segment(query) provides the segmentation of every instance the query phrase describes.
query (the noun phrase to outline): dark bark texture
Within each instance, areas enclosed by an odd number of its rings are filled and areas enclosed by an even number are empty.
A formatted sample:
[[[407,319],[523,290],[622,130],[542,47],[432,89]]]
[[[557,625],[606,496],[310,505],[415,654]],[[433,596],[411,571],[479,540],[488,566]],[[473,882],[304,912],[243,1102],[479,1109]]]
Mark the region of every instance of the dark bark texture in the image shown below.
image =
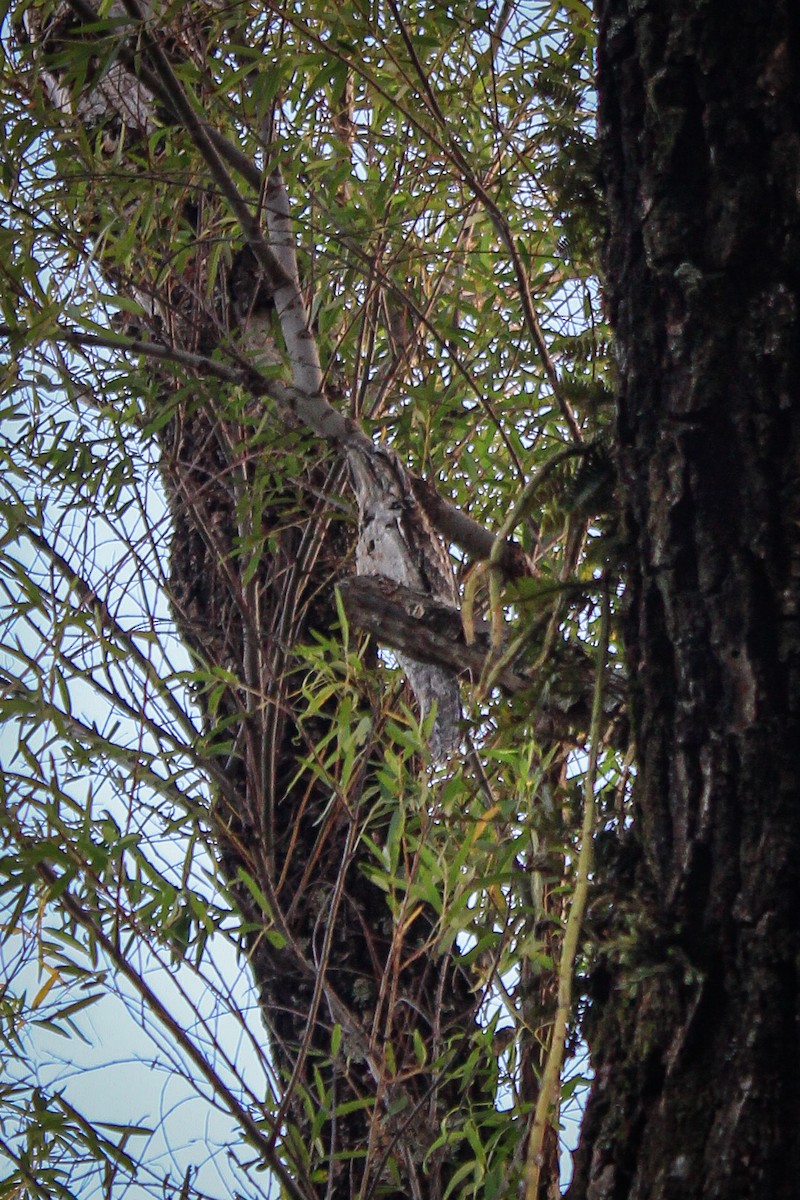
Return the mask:
[[[619,466],[628,544],[626,639],[638,760],[632,850],[616,884],[617,932],[594,976],[594,1023],[590,1031],[595,1074],[570,1200],[787,1198],[797,1196],[800,1173],[800,767],[800,110],[800,10],[793,0],[748,3],[603,0],[600,4],[600,130],[609,225],[606,249],[607,289],[620,363],[618,424]]]

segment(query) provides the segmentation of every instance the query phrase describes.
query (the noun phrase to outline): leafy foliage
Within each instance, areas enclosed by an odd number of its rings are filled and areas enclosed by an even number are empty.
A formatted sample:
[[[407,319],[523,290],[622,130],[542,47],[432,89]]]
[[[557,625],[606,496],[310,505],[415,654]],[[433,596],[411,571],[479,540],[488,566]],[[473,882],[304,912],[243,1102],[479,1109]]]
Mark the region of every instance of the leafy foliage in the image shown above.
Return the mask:
[[[6,984],[3,999],[5,1193],[108,1197],[132,1185],[169,1196],[268,1192],[271,1172],[293,1196],[321,1195],[346,1172],[358,1194],[411,1194],[399,1145],[434,1085],[454,1097],[419,1151],[422,1172],[444,1156],[443,1196],[505,1194],[521,1170],[554,1010],[561,928],[576,862],[592,668],[602,592],[613,583],[613,516],[575,502],[600,455],[585,453],[604,428],[610,380],[595,253],[599,218],[593,183],[591,21],[584,4],[177,4],[139,20],[137,5],[13,4],[3,59],[2,398],[2,883]],[[248,223],[220,180],[228,180],[257,225],[267,225],[268,177],[279,163],[289,200],[299,273],[330,401],[480,525],[517,537],[533,568],[516,582],[452,549],[473,622],[485,614],[495,630],[487,672],[463,689],[468,712],[460,758],[435,768],[426,759],[430,716],[419,715],[396,667],[350,627],[327,574],[290,630],[283,591],[272,671],[294,721],[289,752],[266,720],[268,694],[251,671],[248,624],[289,572],[285,538],[316,512],[344,575],[355,509],[334,445],[285,417],[271,385],[291,378],[292,356],[278,313],[253,289],[244,308]],[[340,868],[318,905],[346,906],[350,864],[386,903],[374,926],[391,930],[390,973],[354,984],[353,1002],[379,1022],[385,995],[420,961],[453,960],[475,1009],[436,1036],[410,1016],[408,1054],[388,1018],[370,1092],[336,1097],[337,1065],[364,1057],[344,1016],[321,998],[333,934],[300,950],[319,970],[308,1030],[327,1024],[325,1049],[314,1032],[289,1065],[265,1039],[258,1012],[269,1021],[259,944],[284,952],[293,930],[275,903],[289,868],[262,875],[235,847],[228,814],[258,787],[299,798],[293,838],[312,837],[301,888],[314,893],[328,825],[344,810],[351,819]],[[150,1041],[133,1053],[182,1080],[207,1141],[170,1150],[134,1109],[105,1122],[104,1105],[51,1065],[41,1030],[92,1043],[91,1011],[114,1005],[131,1013]],[[198,615],[176,583],[176,562],[195,536],[204,549],[195,574],[224,580],[231,605]],[[625,780],[615,742],[604,758],[601,785],[616,798],[603,820],[623,819]],[[512,699],[492,685],[491,667],[508,649],[529,685]],[[364,1112],[370,1140],[330,1157],[330,1130]],[[176,490],[189,428],[213,447],[188,473],[197,495]],[[186,1138],[179,1121],[164,1117],[165,1138]],[[125,109],[123,79],[139,88]]]

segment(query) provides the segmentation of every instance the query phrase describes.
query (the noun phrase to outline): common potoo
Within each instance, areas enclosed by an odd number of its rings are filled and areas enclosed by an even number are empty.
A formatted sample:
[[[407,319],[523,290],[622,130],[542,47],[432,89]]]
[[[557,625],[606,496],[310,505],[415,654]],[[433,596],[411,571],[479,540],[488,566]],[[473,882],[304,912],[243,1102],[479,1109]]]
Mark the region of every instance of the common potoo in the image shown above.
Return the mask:
[[[392,451],[382,446],[367,454],[359,448],[350,449],[348,457],[359,514],[359,535],[356,550],[356,570],[359,575],[384,577],[430,595],[442,603],[458,608],[458,597],[450,561],[445,549],[408,484],[402,466]],[[397,659],[408,679],[424,717],[436,703],[437,711],[431,734],[430,749],[434,759],[441,760],[454,750],[459,741],[460,699],[457,679],[453,671],[397,653]]]

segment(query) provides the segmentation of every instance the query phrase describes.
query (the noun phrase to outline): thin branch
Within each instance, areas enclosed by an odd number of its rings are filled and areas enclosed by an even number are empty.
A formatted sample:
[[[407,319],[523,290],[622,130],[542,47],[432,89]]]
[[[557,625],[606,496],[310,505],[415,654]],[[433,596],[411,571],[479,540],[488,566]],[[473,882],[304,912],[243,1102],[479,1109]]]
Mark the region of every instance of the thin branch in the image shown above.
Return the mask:
[[[333,408],[323,395],[307,395],[273,378],[269,378],[245,362],[238,366],[227,365],[215,359],[161,343],[109,334],[84,333],[59,326],[51,339],[76,348],[111,348],[188,368],[202,377],[209,377],[244,388],[257,397],[268,397],[275,402],[279,417],[294,427],[299,423],[344,454],[353,449],[360,450],[369,457],[376,453],[376,448],[357,422]],[[502,547],[495,550],[497,539],[494,534],[440,496],[430,483],[408,472],[408,479],[415,496],[438,532],[477,560],[485,560],[496,554],[495,565],[511,579],[530,575],[531,567],[521,547],[511,539],[504,539]],[[0,336],[18,337],[27,331],[0,324]]]
[[[98,944],[114,966],[129,982],[151,1012],[192,1062],[212,1088],[216,1097],[221,1100],[274,1173],[292,1200],[308,1200],[314,1189],[301,1189],[272,1147],[268,1138],[251,1115],[241,1104],[179,1022],[166,1007],[111,939],[105,934],[96,918],[85,909],[68,889],[64,889],[60,878],[47,863],[39,862],[36,869],[42,880],[50,890],[59,888],[59,902],[76,923]]]
[[[325,42],[297,19],[284,12],[285,17],[295,29],[317,47],[334,56],[347,67],[356,71],[382,98],[392,104],[414,128],[421,132],[462,174],[464,181],[489,214],[509,254],[517,281],[525,324],[541,360],[555,397],[575,443],[580,444],[584,439],[561,385],[560,379],[538,319],[525,267],[507,222],[498,206],[480,180],[476,177],[447,124],[411,43],[412,50],[423,89],[433,97],[433,115],[445,136],[444,140],[420,120],[418,112],[402,103],[381,86],[379,80],[366,69],[363,62],[353,63],[351,57],[340,52],[329,42]],[[405,39],[411,40],[395,5],[394,11]]]
[[[84,722],[50,702],[38,691],[17,680],[4,670],[0,669],[0,685],[6,695],[24,699],[43,720],[52,720],[60,732],[66,731],[83,744],[96,748],[106,757],[129,771],[132,777],[137,778],[193,818],[210,823],[209,807],[194,800],[181,790],[175,782],[161,777],[151,764],[157,760],[157,755],[131,749],[112,741]],[[196,753],[191,746],[181,744],[164,731],[160,731],[163,737],[172,739],[174,748],[191,760],[192,764],[210,776],[230,804],[232,794],[222,771]]]
[[[172,715],[190,739],[196,738],[198,731],[186,712],[176,700],[168,686],[139,646],[133,634],[120,625],[96,590],[72,563],[59,553],[49,541],[27,524],[24,528],[25,535],[33,545],[43,552],[61,573],[69,588],[76,594],[81,605],[98,615],[104,628],[124,647],[128,654],[138,665],[144,677],[154,688],[160,699],[165,703]]]
[[[300,281],[295,243],[291,223],[289,199],[280,169],[276,167],[270,175],[267,186],[265,205],[271,250],[280,266],[287,281],[274,288],[274,302],[292,368],[293,379],[296,387],[309,395],[322,395],[324,388],[324,378],[316,339],[311,330]]]
[[[17,1169],[21,1177],[32,1194],[40,1197],[44,1200],[54,1200],[54,1193],[41,1184],[30,1168],[27,1155],[18,1154],[5,1139],[0,1138],[0,1150],[3,1154]],[[3,1181],[8,1190],[9,1195],[20,1194],[19,1188],[9,1186],[12,1181],[7,1178]],[[59,1200],[63,1200],[65,1193],[59,1186],[57,1193]]]
[[[563,389],[536,312],[527,272],[504,214],[475,173],[450,128],[417,53],[416,48],[395,0],[388,1],[431,114],[445,136],[443,148],[450,159],[457,166],[469,188],[484,206],[508,252],[515,274],[525,323],[540,358],[551,387],[574,441],[580,444],[583,440],[581,432]]]
[[[175,73],[167,55],[157,38],[150,33],[146,18],[137,0],[124,0],[126,10],[141,26],[141,37],[143,45],[152,62],[173,110],[209,169],[211,177],[227,200],[247,241],[272,288],[290,285],[291,281],[287,278],[279,260],[265,241],[259,224],[227,169],[221,155],[209,133],[210,125],[196,110]]]
[[[123,0],[127,12],[142,25],[142,40],[175,112],[229,204],[247,242],[264,274],[273,294],[296,388],[311,397],[322,395],[324,384],[317,343],[311,331],[299,281],[295,249],[290,229],[288,200],[279,169],[272,172],[267,187],[267,215],[271,245],[266,243],[258,220],[251,211],[209,135],[210,125],[197,111],[174,71],[167,55],[157,37],[150,33],[138,0]]]
[[[589,758],[584,783],[584,806],[580,848],[576,872],[576,882],[565,930],[558,973],[557,1008],[546,1062],[542,1077],[527,1151],[525,1169],[525,1200],[538,1200],[545,1130],[557,1099],[557,1091],[561,1074],[568,1023],[572,1012],[573,977],[581,929],[588,898],[589,878],[592,869],[597,765],[602,733],[603,696],[610,623],[610,584],[606,577],[597,653],[596,679],[592,711]]]

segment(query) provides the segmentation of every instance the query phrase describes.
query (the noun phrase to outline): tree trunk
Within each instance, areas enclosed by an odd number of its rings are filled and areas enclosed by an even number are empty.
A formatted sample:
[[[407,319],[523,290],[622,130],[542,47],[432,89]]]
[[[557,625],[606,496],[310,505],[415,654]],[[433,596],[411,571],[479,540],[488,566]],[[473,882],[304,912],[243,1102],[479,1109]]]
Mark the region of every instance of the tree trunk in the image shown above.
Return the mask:
[[[798,990],[800,886],[800,671],[800,222],[798,216],[800,137],[800,15],[792,0],[753,4],[602,1],[600,11],[599,88],[603,167],[609,218],[606,259],[608,297],[619,353],[618,450],[628,558],[625,641],[633,688],[632,720],[638,756],[633,833],[618,866],[615,895],[617,935],[594,972],[591,1042],[596,1073],[569,1197],[596,1200],[795,1197],[800,1175],[800,1001]]]
[[[246,677],[248,596],[254,597],[264,662],[259,703],[248,712],[246,682],[227,690],[213,715],[202,697],[209,733],[231,743],[225,791],[216,796],[214,821],[222,868],[244,917],[246,947],[273,1053],[285,1090],[287,1112],[299,1138],[289,1144],[308,1153],[307,1172],[293,1167],[308,1192],[311,1172],[325,1172],[318,1194],[344,1200],[379,1182],[383,1194],[406,1198],[418,1185],[424,1160],[445,1116],[466,1102],[459,1081],[440,1083],[421,1067],[414,1048],[415,1033],[435,1060],[461,1041],[459,1059],[468,1046],[475,1002],[456,957],[438,953],[435,915],[424,907],[405,930],[397,927],[382,889],[367,877],[373,860],[364,835],[381,846],[393,812],[376,800],[382,720],[363,692],[351,720],[374,718],[356,780],[343,791],[313,767],[339,720],[335,704],[306,719],[302,685],[309,666],[296,647],[332,633],[337,621],[333,587],[352,556],[352,531],[313,499],[332,484],[331,463],[307,470],[307,487],[262,510],[264,533],[273,535],[273,549],[247,588],[237,567],[236,501],[224,483],[231,465],[218,455],[218,433],[200,411],[182,413],[178,449],[165,473],[173,510],[171,583],[179,627],[198,663]],[[429,1194],[442,1195],[450,1157],[445,1150],[427,1162]],[[243,871],[268,903],[268,912],[242,877]],[[335,1047],[336,1026],[341,1028],[341,1049]],[[397,1190],[385,1190],[393,1176]]]

